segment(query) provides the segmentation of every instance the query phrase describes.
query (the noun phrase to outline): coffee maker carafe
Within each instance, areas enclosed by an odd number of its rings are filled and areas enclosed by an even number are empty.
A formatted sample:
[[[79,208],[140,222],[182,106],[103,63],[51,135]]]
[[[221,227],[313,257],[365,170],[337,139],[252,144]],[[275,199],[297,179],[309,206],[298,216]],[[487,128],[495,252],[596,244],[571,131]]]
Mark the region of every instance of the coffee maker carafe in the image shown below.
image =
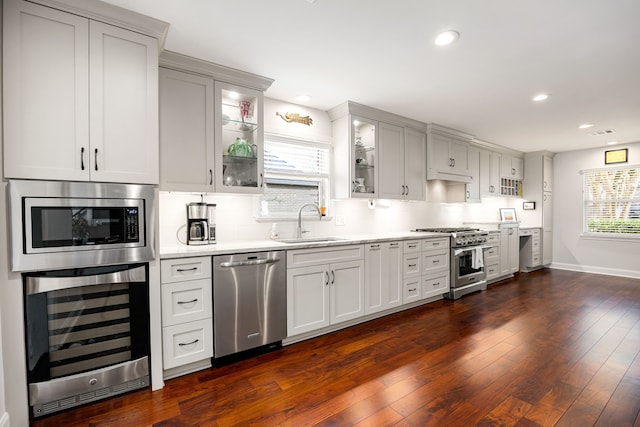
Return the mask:
[[[209,204],[202,202],[193,202],[186,205],[187,211],[187,245],[199,245],[215,243],[215,204]]]

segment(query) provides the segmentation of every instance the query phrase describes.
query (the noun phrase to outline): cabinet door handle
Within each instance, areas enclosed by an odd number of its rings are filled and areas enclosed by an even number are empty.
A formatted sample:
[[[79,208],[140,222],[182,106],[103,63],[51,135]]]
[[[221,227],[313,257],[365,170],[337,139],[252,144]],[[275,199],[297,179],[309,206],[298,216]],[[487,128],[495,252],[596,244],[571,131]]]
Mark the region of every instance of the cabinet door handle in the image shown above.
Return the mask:
[[[469,190],[466,191],[467,199],[471,199],[470,198],[471,195]]]
[[[85,148],[83,147],[81,147],[81,170],[85,171],[84,160],[84,156]]]
[[[182,347],[183,346],[189,346],[195,344],[199,342],[199,339],[195,339],[194,341],[187,343],[178,343],[178,345]]]
[[[264,180],[263,173],[260,173],[260,187],[262,188],[264,185]]]
[[[193,271],[197,270],[197,267],[194,267],[190,268],[182,269],[184,268],[179,268],[175,271],[180,272],[184,272]]]
[[[406,191],[405,195],[408,196],[409,194],[409,186],[407,185],[406,187],[405,185]]]
[[[405,185],[400,186],[402,187],[402,190],[401,195],[403,195],[404,197],[405,193]]]
[[[190,304],[194,303],[198,301],[198,298],[195,298],[195,299],[188,301],[177,301],[177,304],[181,305]]]
[[[335,273],[333,269],[331,272],[331,284],[333,285],[335,282]]]
[[[543,188],[547,188],[547,183],[545,180],[543,183]]]
[[[325,275],[325,285],[326,287],[329,283],[329,273],[325,271],[324,273]]]
[[[94,162],[95,170],[96,171],[98,171],[98,163],[97,159],[98,155],[98,150],[96,147],[94,154],[94,158],[95,164]]]
[[[212,185],[213,181],[213,178],[212,169],[209,170],[210,178],[209,185]]]

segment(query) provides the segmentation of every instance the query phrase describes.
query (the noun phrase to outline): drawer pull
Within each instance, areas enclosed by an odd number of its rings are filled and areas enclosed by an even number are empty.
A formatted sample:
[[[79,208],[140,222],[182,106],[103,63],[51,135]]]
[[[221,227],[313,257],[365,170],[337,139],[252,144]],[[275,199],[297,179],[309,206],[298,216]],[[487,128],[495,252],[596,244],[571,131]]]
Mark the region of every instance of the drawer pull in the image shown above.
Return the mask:
[[[388,246],[393,247],[397,247],[400,245],[397,243],[390,243],[390,245]]]
[[[435,288],[436,287],[440,285],[440,282],[437,282],[432,284]]]
[[[370,245],[370,248],[373,249],[379,249],[380,247],[380,245],[378,244],[374,244]]]
[[[407,291],[412,292],[414,292],[418,289],[416,288],[412,288],[414,289],[410,289]]]
[[[432,245],[435,246],[439,246],[440,242],[433,242]]]
[[[193,345],[199,342],[199,339],[195,339],[194,341],[187,343],[178,343],[178,345],[182,347],[183,346],[188,346]]]
[[[198,301],[198,298],[195,298],[195,299],[188,301],[177,301],[177,304],[181,305],[190,304],[194,303]]]
[[[416,264],[409,264],[408,267],[415,267],[418,265]]]
[[[415,248],[418,246],[414,244],[410,244],[406,246],[409,248]]]
[[[185,268],[187,269],[179,268],[178,267],[177,272],[183,272],[196,271],[197,269],[197,267],[194,267],[190,268]]]
[[[436,259],[431,262],[435,264],[436,264],[440,262],[440,260],[438,259]]]

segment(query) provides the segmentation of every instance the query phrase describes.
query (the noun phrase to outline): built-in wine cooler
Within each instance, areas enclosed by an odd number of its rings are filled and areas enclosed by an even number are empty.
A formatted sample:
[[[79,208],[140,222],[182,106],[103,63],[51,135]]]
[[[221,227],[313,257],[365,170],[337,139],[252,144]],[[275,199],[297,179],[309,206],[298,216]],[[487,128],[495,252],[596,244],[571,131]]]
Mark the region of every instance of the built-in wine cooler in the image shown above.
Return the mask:
[[[29,399],[33,417],[38,417],[79,405],[148,386],[149,382],[149,331],[148,264],[129,264],[123,265],[24,273],[26,349],[29,389]]]

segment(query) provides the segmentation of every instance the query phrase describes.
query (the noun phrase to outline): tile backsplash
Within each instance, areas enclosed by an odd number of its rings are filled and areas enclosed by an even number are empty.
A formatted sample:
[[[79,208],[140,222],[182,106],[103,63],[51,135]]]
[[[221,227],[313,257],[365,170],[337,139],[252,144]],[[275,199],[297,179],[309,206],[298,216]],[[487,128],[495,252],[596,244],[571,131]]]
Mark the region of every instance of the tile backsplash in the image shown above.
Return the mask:
[[[419,227],[460,226],[465,222],[484,222],[499,221],[499,208],[508,207],[521,207],[522,199],[498,197],[483,199],[483,203],[448,203],[405,201],[386,201],[376,200],[372,208],[368,200],[335,200],[330,204],[327,218],[319,221],[313,217],[303,218],[303,228],[309,231],[305,237],[371,234],[408,231]],[[276,223],[280,238],[295,237],[296,220],[257,220],[259,196],[240,195],[204,194],[203,201],[216,204],[216,224],[217,242],[224,243],[270,239],[272,224]],[[202,200],[199,193],[189,193],[160,191],[159,199],[160,247],[172,247],[184,243],[186,238],[186,204]]]

